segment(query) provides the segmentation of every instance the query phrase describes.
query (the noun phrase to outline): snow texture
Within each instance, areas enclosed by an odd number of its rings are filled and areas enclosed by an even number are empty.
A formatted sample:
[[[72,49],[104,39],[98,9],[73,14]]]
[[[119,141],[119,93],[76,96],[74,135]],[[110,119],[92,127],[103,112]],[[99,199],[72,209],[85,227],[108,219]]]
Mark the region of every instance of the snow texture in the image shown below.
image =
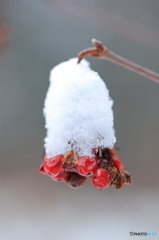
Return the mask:
[[[92,149],[96,149],[99,147],[104,147],[113,148],[114,144],[116,140],[113,125],[113,113],[112,108],[113,102],[109,96],[109,92],[105,84],[98,74],[89,68],[89,64],[86,60],[82,60],[80,64],[77,64],[77,58],[74,58],[60,64],[52,69],[50,75],[50,85],[46,97],[44,107],[44,114],[46,122],[47,135],[45,139],[45,147],[47,158],[61,154],[65,154],[71,150],[73,150],[80,156],[92,156]]]

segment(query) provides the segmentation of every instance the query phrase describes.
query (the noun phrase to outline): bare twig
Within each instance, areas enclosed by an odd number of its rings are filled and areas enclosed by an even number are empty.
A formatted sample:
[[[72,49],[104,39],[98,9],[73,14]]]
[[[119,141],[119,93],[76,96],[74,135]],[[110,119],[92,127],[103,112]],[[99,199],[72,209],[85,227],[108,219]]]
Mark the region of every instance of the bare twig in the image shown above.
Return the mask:
[[[89,55],[92,57],[101,59],[105,59],[113,62],[124,67],[133,71],[154,81],[158,83],[159,83],[159,74],[141,66],[126,59],[110,51],[99,41],[95,39],[92,39],[92,43],[96,46],[93,48],[85,49],[78,54],[78,64],[85,56]]]

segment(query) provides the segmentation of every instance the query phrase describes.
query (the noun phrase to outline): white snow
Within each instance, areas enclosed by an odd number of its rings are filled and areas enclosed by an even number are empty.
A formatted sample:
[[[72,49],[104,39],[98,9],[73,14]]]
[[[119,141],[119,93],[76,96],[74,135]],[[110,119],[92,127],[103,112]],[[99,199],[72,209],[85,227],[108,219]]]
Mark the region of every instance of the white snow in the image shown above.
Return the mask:
[[[76,151],[79,156],[92,156],[92,148],[105,147],[112,148],[116,140],[113,125],[113,113],[112,108],[113,102],[109,96],[109,92],[105,84],[98,74],[89,68],[89,64],[86,60],[82,60],[81,64],[77,64],[77,58],[74,58],[60,64],[53,68],[50,73],[50,85],[46,97],[44,107],[44,114],[46,122],[47,135],[45,139],[45,148],[47,157],[51,157],[60,154],[65,154],[71,150]]]

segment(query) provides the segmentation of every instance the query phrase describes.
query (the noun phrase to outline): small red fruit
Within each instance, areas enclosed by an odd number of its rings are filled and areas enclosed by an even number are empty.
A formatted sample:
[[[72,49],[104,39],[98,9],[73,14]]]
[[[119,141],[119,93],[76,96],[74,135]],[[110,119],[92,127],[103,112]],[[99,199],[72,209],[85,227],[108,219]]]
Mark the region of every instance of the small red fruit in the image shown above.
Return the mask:
[[[91,181],[93,186],[99,189],[104,189],[108,187],[110,183],[110,175],[108,171],[101,168],[99,168],[95,173],[95,175],[96,176],[92,177]]]
[[[64,171],[64,167],[61,160],[63,157],[63,155],[58,155],[56,156],[45,160],[43,166],[46,173],[47,174],[53,176],[55,176],[60,173]]]
[[[94,173],[98,166],[95,158],[91,158],[87,156],[82,156],[84,157],[80,157],[78,160],[78,162],[76,166],[76,169],[79,175],[84,176],[89,176],[93,174],[94,174]]]
[[[119,157],[116,155],[113,160],[115,164],[120,171],[124,169],[124,165],[121,161]]]
[[[67,182],[69,180],[71,173],[69,172],[65,172],[65,171],[61,173],[60,173],[55,176],[52,176],[52,178],[54,181]]]
[[[45,171],[44,167],[44,163],[42,163],[39,168],[38,171],[39,172],[45,175],[47,175],[47,173]]]

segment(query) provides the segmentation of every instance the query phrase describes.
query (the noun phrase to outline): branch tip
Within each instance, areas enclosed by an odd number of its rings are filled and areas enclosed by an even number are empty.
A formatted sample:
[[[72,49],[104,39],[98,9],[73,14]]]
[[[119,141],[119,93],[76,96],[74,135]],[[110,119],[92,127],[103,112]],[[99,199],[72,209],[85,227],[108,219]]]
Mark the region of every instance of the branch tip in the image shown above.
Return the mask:
[[[104,59],[111,61],[123,67],[135,72],[152,80],[158,83],[159,83],[159,74],[155,72],[141,66],[126,59],[110,51],[99,41],[94,38],[93,37],[92,42],[95,47],[93,48],[89,48],[82,51],[78,54],[78,62],[76,63],[80,63],[82,59],[83,59],[88,55],[95,58]]]

